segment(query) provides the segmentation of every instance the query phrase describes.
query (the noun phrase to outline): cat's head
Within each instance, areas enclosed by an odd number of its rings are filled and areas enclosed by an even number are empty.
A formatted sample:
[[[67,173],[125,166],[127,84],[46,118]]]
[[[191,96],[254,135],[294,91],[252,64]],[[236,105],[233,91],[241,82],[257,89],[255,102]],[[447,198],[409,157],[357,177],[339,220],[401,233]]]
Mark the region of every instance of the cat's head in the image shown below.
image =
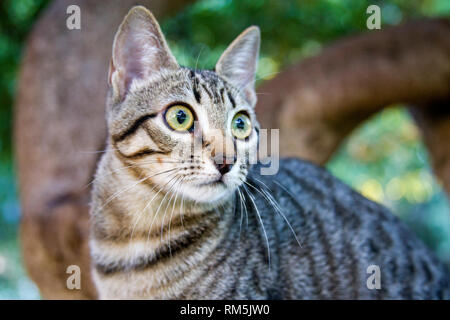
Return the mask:
[[[109,76],[110,90],[108,100],[107,116],[112,152],[142,180],[166,192],[175,191],[196,202],[213,202],[231,195],[244,182],[249,168],[249,158],[255,154],[258,142],[258,125],[254,112],[256,98],[254,83],[261,35],[257,27],[249,27],[227,48],[216,64],[215,71],[195,70],[179,66],[168,46],[157,22],[151,13],[143,7],[133,7],[124,19],[115,37]]]

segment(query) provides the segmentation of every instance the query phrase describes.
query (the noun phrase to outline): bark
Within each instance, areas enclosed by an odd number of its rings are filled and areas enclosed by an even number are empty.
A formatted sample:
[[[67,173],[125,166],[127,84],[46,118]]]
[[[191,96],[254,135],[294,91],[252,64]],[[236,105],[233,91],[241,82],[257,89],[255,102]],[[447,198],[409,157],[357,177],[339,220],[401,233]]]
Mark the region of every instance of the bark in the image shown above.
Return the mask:
[[[93,151],[102,150],[106,138],[105,109],[108,67],[114,33],[128,10],[135,4],[141,3],[151,10],[157,18],[178,10],[189,1],[175,0],[138,1],[132,0],[111,0],[106,6],[103,1],[89,0],[60,0],[52,3],[41,16],[28,38],[20,75],[15,110],[15,141],[22,210],[21,238],[25,263],[30,276],[37,284],[43,297],[49,299],[93,298],[97,295],[91,281],[88,248],[89,218],[88,211],[90,184],[100,154]],[[67,30],[66,25],[66,7],[75,3],[81,8],[81,30]],[[65,272],[69,265],[78,265],[81,269],[81,290],[68,290],[65,281],[70,275]]]
[[[446,100],[444,101],[432,101],[413,108],[411,108],[411,112],[422,131],[425,144],[430,155],[430,159],[438,180],[442,185],[449,195],[450,193],[450,110],[450,100]]]

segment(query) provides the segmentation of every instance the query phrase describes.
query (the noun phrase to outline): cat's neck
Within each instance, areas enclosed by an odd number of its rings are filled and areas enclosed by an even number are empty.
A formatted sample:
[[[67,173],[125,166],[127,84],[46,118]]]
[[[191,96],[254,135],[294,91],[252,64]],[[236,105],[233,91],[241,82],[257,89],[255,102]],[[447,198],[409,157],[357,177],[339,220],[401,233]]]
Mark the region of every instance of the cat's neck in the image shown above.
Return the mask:
[[[233,197],[223,203],[214,205],[199,204],[165,192],[159,192],[152,185],[140,183],[140,179],[127,170],[121,170],[116,166],[102,166],[106,172],[100,172],[102,181],[98,181],[93,193],[92,219],[93,223],[91,248],[93,261],[97,276],[107,278],[110,274],[122,274],[126,270],[145,270],[144,274],[153,281],[141,281],[147,285],[146,290],[155,290],[154,297],[158,296],[158,288],[165,282],[172,282],[174,275],[183,271],[188,272],[207,257],[223,239],[232,221],[234,209]],[[110,292],[120,292],[121,288],[115,286],[118,282],[111,282]],[[141,288],[138,283],[135,288]]]

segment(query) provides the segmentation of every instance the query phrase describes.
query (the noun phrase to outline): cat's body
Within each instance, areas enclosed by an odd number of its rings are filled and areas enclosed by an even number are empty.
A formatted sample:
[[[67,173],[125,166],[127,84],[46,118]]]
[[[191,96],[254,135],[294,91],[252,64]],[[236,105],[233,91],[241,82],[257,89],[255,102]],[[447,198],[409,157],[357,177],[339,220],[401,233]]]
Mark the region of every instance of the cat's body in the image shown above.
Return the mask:
[[[257,147],[259,131],[253,108],[256,102],[253,82],[259,44],[259,30],[250,27],[226,50],[216,66],[216,71],[196,71],[179,67],[170,52],[156,22],[149,12],[142,8],[133,8],[125,19],[115,39],[110,78],[111,87],[107,113],[109,132],[108,147],[99,164],[93,189],[91,247],[94,280],[101,298],[173,299],[178,298],[203,299],[248,299],[431,298],[436,299],[449,298],[449,277],[446,269],[403,224],[384,208],[364,198],[334,178],[324,170],[299,160],[283,160],[278,175],[260,176],[260,166],[250,167],[247,153]],[[225,142],[220,144],[212,129],[217,129]],[[200,145],[199,151],[190,152],[196,140]],[[381,278],[372,278],[379,268]],[[194,119],[201,130],[194,130]]]
[[[271,194],[279,203],[293,230],[258,191],[247,188],[254,198],[255,204],[246,196],[246,210],[241,211],[239,196],[233,206],[206,213],[196,220],[190,218],[186,211],[183,228],[179,216],[172,219],[171,254],[166,240],[160,244],[160,234],[154,234],[147,241],[147,233],[137,233],[131,242],[129,235],[123,234],[121,239],[109,240],[98,239],[100,252],[115,251],[113,259],[94,259],[94,270],[97,281],[106,284],[100,288],[100,298],[131,298],[244,299],[450,299],[449,283],[445,268],[411,232],[385,208],[363,197],[322,169],[308,163],[293,159],[283,160],[280,171],[276,176],[259,176],[255,167],[248,182],[260,189],[271,190]],[[366,282],[373,273],[372,265],[379,266],[381,274],[381,287],[369,289]],[[270,253],[270,268],[266,239],[254,205],[258,208],[269,241]],[[147,246],[124,263],[139,242],[147,242]],[[168,218],[164,236],[167,241]],[[120,246],[122,254],[112,249]],[[294,231],[300,241],[301,247],[295,238]],[[287,191],[282,186],[289,186]]]

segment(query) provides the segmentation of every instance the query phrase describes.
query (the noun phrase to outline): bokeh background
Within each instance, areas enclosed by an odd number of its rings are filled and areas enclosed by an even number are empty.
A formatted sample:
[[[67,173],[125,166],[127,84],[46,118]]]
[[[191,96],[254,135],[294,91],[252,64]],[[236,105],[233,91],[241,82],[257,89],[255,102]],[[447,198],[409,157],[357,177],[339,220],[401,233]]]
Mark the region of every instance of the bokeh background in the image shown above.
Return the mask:
[[[394,25],[413,18],[428,16],[450,16],[450,0],[405,0],[383,1],[339,0],[291,1],[247,0],[240,1],[224,0],[204,0],[195,3],[177,14],[162,21],[162,28],[177,59],[183,65],[201,68],[212,68],[223,50],[248,25],[256,24],[260,26],[263,38],[258,73],[259,82],[269,79],[291,64],[317,53],[330,42],[348,35],[366,32],[366,8],[371,4],[378,4],[382,10],[382,26]],[[411,227],[438,256],[450,265],[450,209],[448,199],[431,171],[427,151],[423,145],[420,133],[406,109],[399,105],[393,105],[372,117],[353,132],[328,163],[327,168],[335,175],[368,197],[387,206]],[[12,121],[15,87],[24,42],[33,24],[48,4],[49,0],[5,0],[0,3],[0,299],[30,299],[39,298],[38,290],[28,278],[23,268],[18,239],[18,229],[20,218],[20,205],[18,201],[18,189],[15,177],[12,137]]]

